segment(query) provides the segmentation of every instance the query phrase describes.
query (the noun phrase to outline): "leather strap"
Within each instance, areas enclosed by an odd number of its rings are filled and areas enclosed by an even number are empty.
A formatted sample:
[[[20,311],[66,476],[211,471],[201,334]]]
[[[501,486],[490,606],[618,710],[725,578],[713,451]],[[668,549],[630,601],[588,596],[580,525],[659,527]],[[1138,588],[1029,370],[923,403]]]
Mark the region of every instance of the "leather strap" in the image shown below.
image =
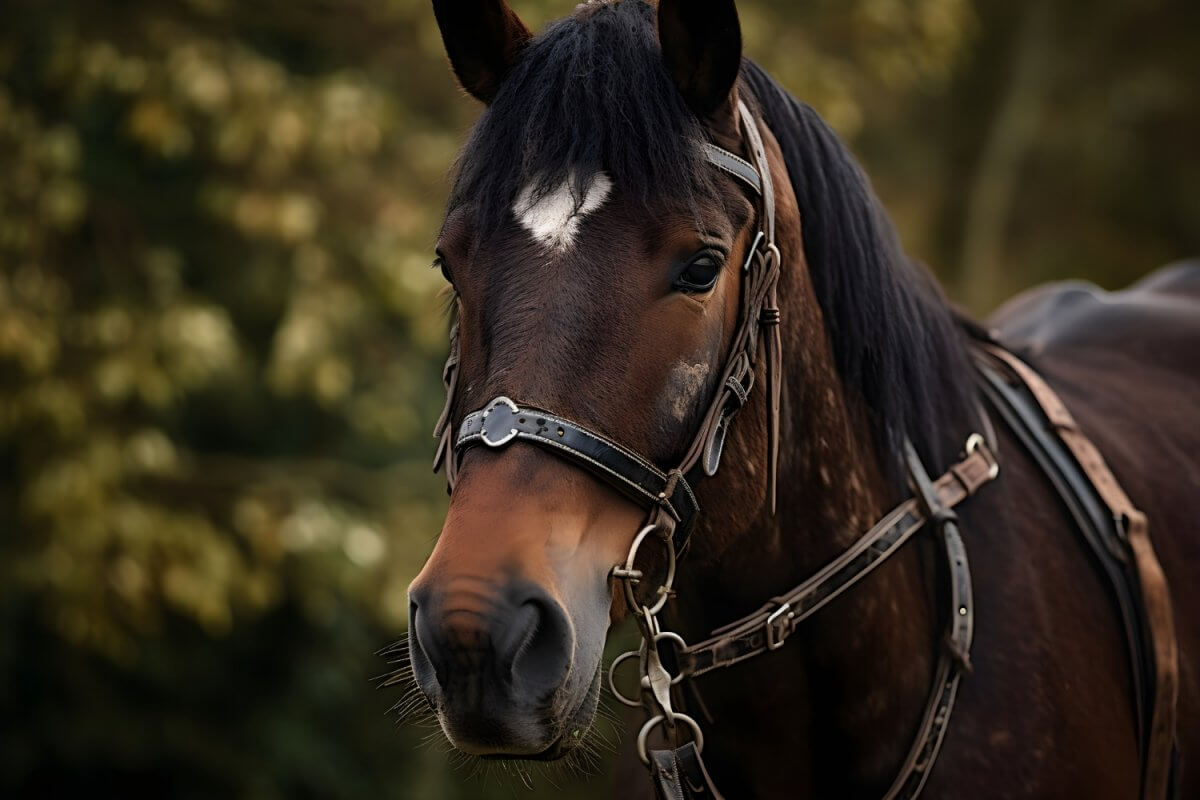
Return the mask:
[[[978,383],[982,393],[1039,467],[1076,523],[1076,529],[1093,554],[1095,563],[1112,590],[1110,594],[1127,642],[1133,689],[1131,701],[1137,726],[1139,753],[1147,749],[1148,707],[1152,705],[1149,674],[1152,669],[1141,644],[1137,591],[1130,583],[1128,572],[1130,554],[1122,532],[1115,524],[1111,512],[1099,497],[1088,475],[1081,470],[1048,421],[1033,393],[1006,364],[983,350],[976,350]]]
[[[786,594],[773,598],[756,611],[715,631],[709,639],[680,650],[677,657],[681,673],[689,677],[697,677],[715,669],[732,665],[780,647],[799,624],[872,572],[923,527],[931,517],[920,499],[910,498],[887,514],[848,549],[811,577]],[[939,508],[952,509],[998,475],[998,466],[986,445],[980,441],[975,448],[931,485]],[[963,651],[969,648],[969,635],[958,634]],[[956,555],[961,545],[960,539],[955,547]],[[969,595],[968,580],[965,585]]]
[[[502,395],[480,410],[467,415],[462,422],[454,448],[459,453],[472,446],[481,445],[494,449],[503,448],[513,441],[525,441],[544,448],[582,467],[620,491],[644,508],[662,506],[673,516],[679,528],[690,528],[700,508],[686,479],[677,472],[663,473],[655,465],[603,435],[563,418],[534,407],[520,406]]]
[[[650,750],[650,768],[658,800],[724,800],[707,771],[695,742],[688,742],[673,750]]]
[[[737,178],[749,186],[757,194],[762,194],[762,182],[755,167],[742,158],[709,142],[702,142],[701,146],[707,159],[711,164]]]
[[[963,671],[970,668],[969,654],[973,636],[973,600],[970,575],[965,549],[957,525],[957,518],[951,506],[944,505],[910,442],[906,441],[906,456],[911,480],[925,512],[941,534],[950,581],[950,596],[951,604],[943,650],[940,656],[933,686],[918,733],[899,773],[885,796],[885,800],[898,800],[916,797],[924,787],[945,736]]]
[[[457,459],[454,452],[451,418],[457,385],[459,358],[458,334],[459,328],[456,318],[450,329],[450,342],[449,353],[443,369],[443,381],[445,392],[445,401],[434,430],[434,435],[438,442],[433,462],[434,473],[444,468],[448,492],[452,492],[457,480]]]
[[[1171,768],[1175,738],[1178,685],[1178,654],[1168,584],[1149,537],[1147,517],[1135,507],[1114,476],[1096,447],[1082,431],[1059,397],[1041,377],[1021,359],[1002,348],[991,345],[985,348],[990,355],[1006,365],[1029,389],[1057,434],[1070,450],[1108,509],[1115,524],[1122,528],[1129,545],[1141,588],[1143,606],[1152,644],[1154,677],[1153,709],[1151,714],[1143,775],[1142,796],[1148,800],[1160,800],[1169,796]]]

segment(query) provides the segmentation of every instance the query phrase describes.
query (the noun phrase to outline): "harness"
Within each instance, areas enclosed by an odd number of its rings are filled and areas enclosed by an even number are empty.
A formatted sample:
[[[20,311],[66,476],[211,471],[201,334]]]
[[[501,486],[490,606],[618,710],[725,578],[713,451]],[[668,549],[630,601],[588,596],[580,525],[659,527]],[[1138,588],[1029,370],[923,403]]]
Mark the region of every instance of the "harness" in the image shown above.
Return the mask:
[[[605,481],[648,512],[645,523],[635,536],[624,563],[611,569],[643,638],[640,648],[617,657],[609,669],[608,682],[619,702],[646,710],[647,719],[637,735],[637,750],[663,800],[720,797],[703,762],[704,735],[699,723],[681,709],[675,688],[684,680],[778,649],[804,620],[867,576],[922,529],[930,529],[941,544],[949,587],[944,640],[920,726],[901,768],[884,798],[913,798],[922,790],[944,739],[962,675],[969,670],[974,611],[969,565],[954,508],[998,476],[999,465],[985,437],[975,432],[966,439],[961,459],[936,479],[930,477],[912,445],[906,442],[905,464],[914,495],[893,509],[839,556],[791,591],[767,601],[760,609],[713,632],[709,639],[690,645],[663,625],[660,616],[672,593],[678,556],[685,550],[700,510],[692,486],[717,472],[729,424],[750,396],[760,355],[763,360],[767,394],[769,499],[774,512],[778,461],[782,361],[777,288],[782,256],[775,242],[775,194],[764,146],[756,121],[740,100],[737,109],[753,163],[706,141],[702,146],[707,162],[742,182],[760,201],[760,228],[746,256],[739,321],[717,391],[682,462],[667,471],[603,434],[553,413],[500,396],[465,417],[455,433],[451,422],[459,359],[457,329],[451,331],[451,351],[442,375],[448,399],[434,431],[439,443],[433,467],[443,468],[452,491],[463,452],[470,447],[504,448],[515,440],[538,446]],[[1145,518],[1126,499],[1110,507],[1123,522],[1143,586],[1160,584],[1159,602],[1146,600],[1155,624],[1144,627],[1154,647],[1151,655],[1137,655],[1142,676],[1153,670],[1157,695],[1138,709],[1149,708],[1144,798],[1164,797],[1167,768],[1158,768],[1163,730],[1174,731],[1175,656],[1165,582],[1145,533]],[[663,549],[666,568],[656,587],[637,563],[639,552],[648,541]],[[617,689],[613,675],[623,664],[637,660],[641,696],[629,698]],[[677,747],[651,749],[650,734],[660,726]],[[1104,463],[1097,453],[1084,468],[1094,485]],[[1108,499],[1125,498],[1107,468]],[[673,675],[659,651],[663,642],[671,643]],[[1091,444],[1075,429],[1075,442]]]

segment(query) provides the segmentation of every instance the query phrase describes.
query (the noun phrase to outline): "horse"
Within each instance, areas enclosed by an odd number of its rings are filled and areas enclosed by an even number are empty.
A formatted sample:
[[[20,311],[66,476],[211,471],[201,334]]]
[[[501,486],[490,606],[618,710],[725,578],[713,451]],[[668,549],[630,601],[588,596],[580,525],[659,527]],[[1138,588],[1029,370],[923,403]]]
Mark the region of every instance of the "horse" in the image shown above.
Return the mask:
[[[591,0],[534,37],[504,0],[433,0],[452,71],[484,110],[459,157],[435,260],[452,287],[454,328],[438,456],[453,490],[433,554],[410,586],[408,649],[415,683],[454,749],[488,759],[557,760],[585,748],[604,682],[603,649],[609,628],[632,615],[650,644],[639,652],[644,694],[669,705],[672,650],[753,611],[835,560],[892,507],[919,493],[933,529],[954,531],[970,561],[973,638],[960,653],[955,708],[916,789],[929,798],[1130,798],[1142,791],[1143,764],[1128,647],[1108,589],[1058,492],[981,391],[971,341],[982,335],[1024,358],[1054,388],[1146,517],[1171,593],[1178,648],[1177,755],[1172,779],[1179,796],[1200,797],[1200,774],[1187,764],[1199,752],[1200,558],[1200,264],[1181,264],[1114,294],[1076,283],[1040,288],[1004,306],[981,332],[952,307],[925,268],[909,259],[863,172],[833,130],[744,54],[734,0]],[[711,783],[732,798],[879,797],[906,767],[945,649],[941,540],[920,530],[876,568],[754,659],[686,681],[686,703],[652,724],[651,737],[692,738]],[[969,436],[995,459],[953,513],[937,505],[928,478],[958,464]],[[629,778],[623,796],[650,788]]]

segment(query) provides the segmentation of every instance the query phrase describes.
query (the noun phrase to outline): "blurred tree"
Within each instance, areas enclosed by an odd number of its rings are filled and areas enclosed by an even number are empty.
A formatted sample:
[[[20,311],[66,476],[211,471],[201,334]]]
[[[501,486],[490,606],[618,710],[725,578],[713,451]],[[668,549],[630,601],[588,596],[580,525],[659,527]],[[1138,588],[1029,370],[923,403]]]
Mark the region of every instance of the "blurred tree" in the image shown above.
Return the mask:
[[[374,691],[370,678],[386,668],[372,652],[404,630],[407,588],[440,525],[444,487],[428,470],[445,330],[438,273],[427,268],[455,151],[479,108],[454,86],[426,0],[85,2],[11,0],[0,35],[0,604],[0,789],[7,796],[108,795],[302,797],[472,797],[509,794],[520,779],[467,781],[383,714],[398,695]],[[1021,285],[1053,277],[1088,276],[1118,286],[1165,260],[1200,251],[1200,157],[1197,153],[1200,6],[1180,0],[1002,3],[997,0],[814,0],[805,4],[742,0],[746,50],[824,114],[860,152],[913,252],[936,266],[957,296],[981,312]],[[572,3],[528,0],[515,6],[534,27],[569,11]],[[549,796],[602,794],[604,781],[538,780]]]

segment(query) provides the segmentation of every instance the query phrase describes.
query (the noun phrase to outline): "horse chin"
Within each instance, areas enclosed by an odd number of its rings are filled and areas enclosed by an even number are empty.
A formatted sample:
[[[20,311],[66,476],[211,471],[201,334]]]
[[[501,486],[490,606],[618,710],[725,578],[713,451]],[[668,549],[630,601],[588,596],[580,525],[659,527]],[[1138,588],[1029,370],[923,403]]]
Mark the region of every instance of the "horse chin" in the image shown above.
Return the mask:
[[[565,758],[585,742],[588,733],[595,720],[601,688],[603,668],[602,662],[597,667],[585,693],[572,710],[551,723],[552,738],[544,748],[522,748],[519,752],[491,751],[482,752],[472,747],[466,747],[455,741],[442,717],[443,731],[453,746],[461,752],[489,761],[527,761],[550,762]]]

